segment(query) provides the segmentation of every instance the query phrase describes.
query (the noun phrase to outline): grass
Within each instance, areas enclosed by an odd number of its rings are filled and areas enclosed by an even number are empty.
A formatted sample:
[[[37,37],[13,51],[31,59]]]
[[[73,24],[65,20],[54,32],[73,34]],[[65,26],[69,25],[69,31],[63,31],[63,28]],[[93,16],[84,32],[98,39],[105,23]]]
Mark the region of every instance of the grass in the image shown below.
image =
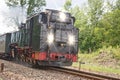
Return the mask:
[[[0,80],[3,80],[1,77]]]
[[[101,72],[108,73],[112,74],[110,73],[115,74],[119,74],[120,76],[120,68],[119,70],[120,66],[120,48],[116,47],[117,48],[107,47],[109,48],[104,47],[104,48],[98,50],[98,51],[91,53],[87,54],[89,53],[85,54],[87,53],[79,53],[78,56],[78,61],[85,63],[86,64],[81,64],[81,69],[90,70],[90,71]],[[79,63],[77,62],[72,64],[74,65],[72,66],[76,67],[79,67]],[[104,63],[104,61],[109,64],[109,63],[112,65],[108,66],[107,64],[100,65],[100,63]],[[110,63],[110,61],[112,61],[113,59],[113,63]],[[114,61],[114,60],[118,62],[116,64]],[[104,52],[102,54],[99,52]]]
[[[98,72],[110,73],[115,74],[119,74],[120,76],[120,69],[117,69],[104,66],[95,64],[81,64],[81,69],[93,71]],[[73,63],[73,67],[78,67],[79,69],[79,63]]]
[[[85,54],[79,53],[78,56],[78,61],[87,63],[91,63],[95,62],[95,58],[98,56],[98,52],[93,52],[95,53],[88,53],[90,54],[84,53]]]

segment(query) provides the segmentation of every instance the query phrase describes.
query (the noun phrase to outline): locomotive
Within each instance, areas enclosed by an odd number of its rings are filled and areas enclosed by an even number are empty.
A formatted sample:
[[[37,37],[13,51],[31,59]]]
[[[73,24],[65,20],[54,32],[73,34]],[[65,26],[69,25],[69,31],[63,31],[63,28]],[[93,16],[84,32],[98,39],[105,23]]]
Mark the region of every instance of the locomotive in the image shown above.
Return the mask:
[[[72,65],[72,63],[77,61],[78,49],[78,39],[79,29],[74,27],[75,18],[71,16],[71,14],[66,12],[58,11],[59,10],[46,9],[46,11],[40,13],[27,18],[26,23],[22,23],[20,27],[19,26],[19,31],[17,31],[10,33],[5,34],[0,36],[0,52],[2,56],[7,57],[7,59],[11,59],[16,60],[23,61],[32,65],[36,65],[37,64],[43,66],[68,66]]]

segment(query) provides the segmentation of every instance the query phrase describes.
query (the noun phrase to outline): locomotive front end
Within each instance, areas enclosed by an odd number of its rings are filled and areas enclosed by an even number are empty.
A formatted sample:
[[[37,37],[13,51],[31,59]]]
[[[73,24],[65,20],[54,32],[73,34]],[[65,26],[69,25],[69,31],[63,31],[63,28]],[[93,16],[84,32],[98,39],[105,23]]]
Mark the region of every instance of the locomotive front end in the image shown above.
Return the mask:
[[[41,32],[40,39],[41,37],[40,46],[40,51],[46,52],[45,53],[46,59],[49,63],[49,65],[56,66],[68,66],[72,65],[72,62],[76,62],[77,61],[78,47],[78,35],[79,31],[78,29],[74,27],[74,23],[75,19],[68,13],[66,13],[54,10],[48,10],[46,11],[47,13],[46,24],[43,24],[45,22],[41,22],[42,23],[43,27],[41,27]],[[45,18],[43,19],[40,15],[40,21],[42,20],[45,20]]]

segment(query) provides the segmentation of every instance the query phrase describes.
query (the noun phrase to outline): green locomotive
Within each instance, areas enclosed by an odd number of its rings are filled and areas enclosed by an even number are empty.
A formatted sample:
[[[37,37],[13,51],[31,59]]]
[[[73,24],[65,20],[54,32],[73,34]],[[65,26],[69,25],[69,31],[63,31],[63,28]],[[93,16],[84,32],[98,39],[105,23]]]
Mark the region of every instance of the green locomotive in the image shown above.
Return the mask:
[[[78,47],[78,37],[79,31],[78,29],[74,27],[75,18],[71,16],[71,14],[66,12],[62,12],[60,11],[47,9],[45,12],[42,12],[33,16],[28,18],[25,24],[22,24],[20,28],[19,26],[19,31],[13,32],[14,33],[10,33],[3,35],[6,37],[0,36],[0,43],[2,43],[0,47],[0,52],[9,54],[10,57],[16,60],[24,61],[28,63],[35,64],[51,66],[68,66],[72,65],[72,62],[76,62],[77,61]],[[2,42],[1,42],[3,38],[5,39],[3,44]]]

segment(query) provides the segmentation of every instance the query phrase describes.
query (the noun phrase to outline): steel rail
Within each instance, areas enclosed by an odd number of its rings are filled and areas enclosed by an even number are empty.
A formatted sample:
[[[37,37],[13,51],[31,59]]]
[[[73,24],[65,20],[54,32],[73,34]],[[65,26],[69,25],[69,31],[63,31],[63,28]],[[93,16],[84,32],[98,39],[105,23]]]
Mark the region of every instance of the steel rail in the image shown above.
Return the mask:
[[[47,69],[50,70],[48,69],[58,71],[70,74],[75,75],[86,78],[94,80],[120,80],[120,78],[110,77],[112,76],[107,76],[99,74],[88,72],[77,70],[68,68],[60,67],[56,67],[50,66],[52,67],[48,66],[44,67],[46,66],[42,67],[43,68]],[[11,61],[11,63],[16,63],[16,61]],[[27,67],[30,67],[29,64],[26,64]],[[38,67],[34,67],[36,68],[40,68],[40,66],[36,66]],[[17,64],[21,64],[19,63],[17,62]],[[25,65],[24,63],[23,65]]]
[[[50,69],[62,72],[68,73],[74,75],[75,75],[86,78],[94,80],[120,80],[119,78],[117,78],[109,76],[102,75],[89,72],[81,71],[67,68],[61,67],[50,67]]]

